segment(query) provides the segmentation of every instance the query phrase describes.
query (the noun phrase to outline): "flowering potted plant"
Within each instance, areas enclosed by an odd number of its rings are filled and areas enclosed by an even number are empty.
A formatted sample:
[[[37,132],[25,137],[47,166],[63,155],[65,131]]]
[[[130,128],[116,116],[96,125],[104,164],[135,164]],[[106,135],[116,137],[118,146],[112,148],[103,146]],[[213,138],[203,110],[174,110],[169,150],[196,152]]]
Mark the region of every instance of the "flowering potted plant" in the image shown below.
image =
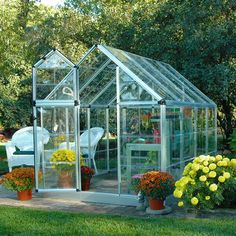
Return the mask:
[[[90,186],[90,181],[92,177],[95,173],[94,169],[91,168],[87,166],[83,165],[81,167],[81,174],[82,190],[84,191],[89,190]]]
[[[155,171],[152,171],[145,173],[141,179],[140,187],[142,192],[148,197],[149,205],[152,210],[160,210],[165,208],[164,205],[164,201],[166,197],[173,193],[174,189],[174,180],[172,176],[168,173],[167,172]]]
[[[178,206],[180,207],[184,206],[191,207],[197,209],[212,209],[218,206],[225,206],[235,204],[236,178],[236,159],[232,159],[226,158],[220,155],[214,156],[206,156],[202,155],[195,158],[192,162],[187,164],[183,172],[183,177],[175,183],[176,188],[174,192],[174,197],[179,198]]]
[[[6,174],[0,179],[0,184],[1,184],[7,189],[13,191],[17,191],[17,195],[19,200],[28,200],[32,199],[32,189],[34,186],[34,178],[35,180],[34,169],[32,168],[14,168],[13,171]]]
[[[76,158],[76,154],[73,150],[65,149],[60,149],[58,150],[51,155],[50,161],[52,164],[52,168],[54,168],[58,170],[59,171],[59,175],[58,184],[59,186],[64,188],[68,188],[72,187],[72,175],[75,168]],[[80,157],[80,164],[83,165],[84,163],[83,157],[81,155]]]

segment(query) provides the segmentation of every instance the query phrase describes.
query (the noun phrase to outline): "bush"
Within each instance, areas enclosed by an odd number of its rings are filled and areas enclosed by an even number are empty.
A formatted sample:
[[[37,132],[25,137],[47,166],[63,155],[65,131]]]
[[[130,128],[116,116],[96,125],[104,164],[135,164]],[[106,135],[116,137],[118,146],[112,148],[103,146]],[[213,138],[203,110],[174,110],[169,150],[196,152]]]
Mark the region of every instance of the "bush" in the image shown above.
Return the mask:
[[[200,156],[195,158],[192,163],[187,164],[183,172],[183,177],[175,183],[176,188],[174,192],[174,196],[179,199],[178,206],[184,206],[193,207],[199,209],[212,209],[218,206],[229,206],[235,201],[236,183],[236,159],[230,159],[217,155],[216,157],[210,156]]]

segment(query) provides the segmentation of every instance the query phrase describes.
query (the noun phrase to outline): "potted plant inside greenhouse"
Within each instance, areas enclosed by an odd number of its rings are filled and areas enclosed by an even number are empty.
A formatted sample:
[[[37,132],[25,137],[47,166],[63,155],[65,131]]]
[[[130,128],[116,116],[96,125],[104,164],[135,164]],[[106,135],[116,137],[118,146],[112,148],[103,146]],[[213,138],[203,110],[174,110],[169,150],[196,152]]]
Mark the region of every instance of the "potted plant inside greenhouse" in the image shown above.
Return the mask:
[[[27,200],[31,200],[32,198],[32,190],[34,186],[34,178],[35,180],[34,169],[32,168],[27,167],[25,168],[17,168],[13,169],[13,171],[6,174],[0,179],[0,184],[2,184],[6,189],[17,192],[17,196],[18,200],[26,201]]]
[[[91,168],[87,166],[81,166],[81,176],[82,190],[84,191],[88,191],[90,188],[90,182],[92,177],[95,173],[94,169]]]
[[[63,188],[71,188],[73,184],[73,181],[72,176],[74,171],[74,167],[76,158],[76,155],[74,151],[73,150],[65,149],[60,149],[55,152],[52,155],[50,159],[50,161],[53,165],[52,167],[56,169],[58,172],[58,185]]]

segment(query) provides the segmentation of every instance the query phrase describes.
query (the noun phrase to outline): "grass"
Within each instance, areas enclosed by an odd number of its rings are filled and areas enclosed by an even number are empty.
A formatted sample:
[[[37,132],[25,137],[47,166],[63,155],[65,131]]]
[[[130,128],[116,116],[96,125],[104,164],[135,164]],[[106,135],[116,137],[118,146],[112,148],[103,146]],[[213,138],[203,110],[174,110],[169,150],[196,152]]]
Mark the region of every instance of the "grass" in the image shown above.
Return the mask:
[[[93,214],[61,212],[41,210],[29,209],[14,207],[0,206],[0,235],[100,235],[165,235],[171,235],[175,236],[190,235],[225,235],[236,235],[236,229],[235,220],[231,219],[192,219],[170,218],[161,217],[148,219],[131,217],[108,216]]]

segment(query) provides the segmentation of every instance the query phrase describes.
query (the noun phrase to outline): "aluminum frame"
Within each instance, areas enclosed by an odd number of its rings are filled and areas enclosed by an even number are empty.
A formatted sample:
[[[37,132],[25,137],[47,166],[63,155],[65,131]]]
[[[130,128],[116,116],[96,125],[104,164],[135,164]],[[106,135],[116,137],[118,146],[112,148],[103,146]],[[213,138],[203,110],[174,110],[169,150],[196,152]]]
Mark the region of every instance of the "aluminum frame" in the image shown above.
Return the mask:
[[[33,75],[33,100],[35,101],[35,105],[33,108],[33,114],[36,119],[34,121],[34,129],[36,131],[37,121],[37,108],[48,107],[65,107],[65,110],[74,106],[75,134],[75,138],[76,156],[79,157],[80,149],[80,141],[79,137],[80,131],[80,110],[85,107],[87,110],[87,120],[88,128],[90,131],[90,110],[92,107],[101,108],[106,108],[105,119],[105,129],[107,133],[107,139],[106,144],[107,150],[107,171],[110,171],[109,162],[109,141],[108,136],[110,127],[109,126],[109,107],[116,101],[115,105],[117,114],[117,167],[118,194],[104,193],[97,193],[89,192],[88,195],[95,196],[109,196],[122,197],[126,195],[121,193],[121,109],[126,108],[128,109],[133,107],[137,108],[160,108],[161,144],[161,170],[165,171],[171,166],[175,166],[168,164],[168,154],[167,150],[168,146],[167,138],[167,108],[179,107],[183,117],[183,107],[190,106],[194,111],[194,154],[197,154],[197,112],[198,108],[205,108],[206,112],[209,108],[213,108],[215,113],[215,136],[217,136],[217,109],[216,104],[200,91],[196,88],[172,67],[166,63],[158,62],[168,73],[172,73],[173,77],[181,84],[183,79],[186,86],[190,86],[188,92],[192,93],[196,92],[202,102],[192,102],[178,101],[178,96],[174,96],[175,100],[164,99],[164,103],[158,104],[159,101],[163,101],[163,97],[161,96],[149,86],[127,66],[122,63],[106,46],[100,45],[94,45],[81,59],[76,66],[72,63],[70,65],[74,67],[64,78],[51,92],[46,98],[46,100],[37,100],[36,93],[37,68],[48,58],[54,53],[60,55],[63,59],[68,60],[63,54],[54,50],[50,52],[38,62],[34,66],[32,71]],[[80,94],[112,61],[116,66],[115,70],[116,78],[112,80],[103,87],[101,91],[94,96],[89,104],[81,104]],[[122,92],[120,77],[121,72],[127,74],[130,78],[147,92],[152,97],[152,101],[121,101],[120,96]],[[84,85],[80,88],[79,77],[80,67],[90,54],[94,52],[95,48],[107,56],[107,60],[101,65],[97,69],[93,75],[86,81]],[[64,82],[71,74],[73,73],[74,100],[48,100],[51,96]],[[81,182],[80,163],[79,158],[76,159],[76,188],[70,189],[40,189],[41,192],[47,191],[58,192],[77,191],[81,191]],[[105,105],[92,104],[107,91],[114,81],[116,82],[116,94]],[[161,85],[149,70],[144,69],[145,74],[155,83]],[[170,80],[156,68],[150,64],[163,79],[167,80],[171,87],[175,84]],[[181,144],[183,149],[183,121],[180,117],[180,126]],[[38,154],[37,145],[37,136],[34,130],[35,161]],[[179,164],[183,167],[183,164],[188,160],[184,160],[183,151],[180,149],[181,159]],[[36,190],[39,190],[37,175],[38,169],[35,164],[36,182]],[[205,118],[207,123],[209,122],[207,112]],[[208,126],[206,126],[205,131],[208,135]],[[140,66],[134,59],[134,63],[140,68]],[[68,117],[66,120],[66,125],[68,126]],[[204,142],[208,142],[208,138],[206,138]],[[191,98],[187,94],[189,101]],[[102,202],[102,198],[98,200]],[[67,129],[66,133],[68,133],[68,127]],[[180,92],[179,88],[176,89]],[[218,140],[215,138],[215,142]]]

